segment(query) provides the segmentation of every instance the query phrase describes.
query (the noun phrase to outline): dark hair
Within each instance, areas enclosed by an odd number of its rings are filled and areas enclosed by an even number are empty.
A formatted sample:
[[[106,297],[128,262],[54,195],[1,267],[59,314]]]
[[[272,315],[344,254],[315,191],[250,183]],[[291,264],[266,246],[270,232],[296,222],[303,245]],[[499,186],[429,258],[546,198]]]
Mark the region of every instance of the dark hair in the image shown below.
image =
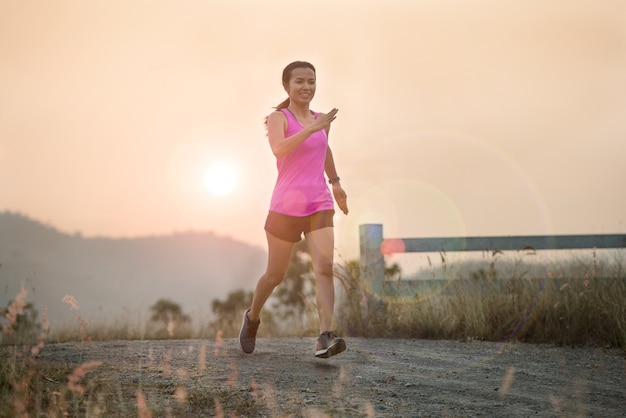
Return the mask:
[[[287,86],[291,78],[292,71],[297,68],[307,68],[311,69],[315,74],[316,72],[315,67],[311,63],[304,61],[294,61],[286,66],[283,71],[282,76],[282,80],[283,86]],[[290,99],[288,98],[275,107],[276,110],[283,109],[288,107],[290,103]]]

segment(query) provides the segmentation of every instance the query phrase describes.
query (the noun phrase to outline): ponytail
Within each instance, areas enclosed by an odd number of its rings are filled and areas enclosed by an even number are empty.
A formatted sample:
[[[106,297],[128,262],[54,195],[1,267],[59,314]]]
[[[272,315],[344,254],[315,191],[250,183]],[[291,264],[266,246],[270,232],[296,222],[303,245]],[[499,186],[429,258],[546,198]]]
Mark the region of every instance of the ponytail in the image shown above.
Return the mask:
[[[289,97],[274,108],[277,110],[284,109],[288,107],[290,103],[290,101]]]
[[[279,110],[284,109],[288,107],[290,103],[290,99],[288,98],[273,108],[276,110]],[[267,130],[268,117],[266,116],[264,120],[264,123]]]

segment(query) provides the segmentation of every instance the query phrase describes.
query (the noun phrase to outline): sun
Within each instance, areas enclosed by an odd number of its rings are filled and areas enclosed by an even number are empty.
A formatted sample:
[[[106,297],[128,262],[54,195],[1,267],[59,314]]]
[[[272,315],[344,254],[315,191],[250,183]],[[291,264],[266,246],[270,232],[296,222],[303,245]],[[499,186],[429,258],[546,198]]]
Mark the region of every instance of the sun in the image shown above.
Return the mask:
[[[206,171],[204,177],[204,182],[209,192],[213,194],[213,195],[222,196],[230,194],[235,188],[237,184],[237,174],[231,164],[222,162],[220,163],[216,163],[210,166]]]

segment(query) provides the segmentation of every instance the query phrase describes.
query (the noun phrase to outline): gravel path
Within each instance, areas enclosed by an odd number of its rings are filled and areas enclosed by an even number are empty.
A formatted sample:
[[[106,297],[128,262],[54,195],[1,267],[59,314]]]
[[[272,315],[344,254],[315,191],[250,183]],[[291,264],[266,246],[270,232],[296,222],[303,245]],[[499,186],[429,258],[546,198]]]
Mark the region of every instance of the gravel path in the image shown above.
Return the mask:
[[[103,363],[89,372],[84,379],[99,379],[142,388],[147,403],[153,410],[174,411],[173,416],[195,416],[234,415],[314,417],[333,416],[359,417],[486,416],[567,416],[626,417],[626,363],[623,352],[588,347],[576,348],[542,345],[444,341],[385,339],[347,339],[348,351],[330,359],[315,359],[312,354],[315,342],[312,338],[258,339],[256,351],[250,355],[243,354],[235,340],[118,341],[84,344],[76,343],[46,345],[38,360],[44,363],[64,363],[77,366],[94,360]],[[202,393],[217,393],[235,393],[234,403],[254,405],[253,409],[238,409],[223,402],[219,406],[209,399],[203,412],[198,399]],[[181,404],[189,403],[186,409],[175,406]]]

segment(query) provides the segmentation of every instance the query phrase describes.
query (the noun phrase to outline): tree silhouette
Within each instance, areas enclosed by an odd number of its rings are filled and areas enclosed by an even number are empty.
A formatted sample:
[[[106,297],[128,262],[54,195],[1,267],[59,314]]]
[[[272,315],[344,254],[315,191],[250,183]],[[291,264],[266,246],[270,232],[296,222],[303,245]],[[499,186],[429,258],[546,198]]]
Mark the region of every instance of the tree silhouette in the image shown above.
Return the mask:
[[[229,293],[225,301],[218,300],[216,299],[212,301],[212,311],[216,317],[209,326],[209,332],[214,335],[219,332],[225,338],[231,338],[237,336],[240,328],[243,312],[252,305],[253,291],[246,291],[239,289]],[[264,324],[261,332],[267,331],[271,322],[266,315],[262,315],[262,321]]]
[[[167,299],[160,299],[152,306],[150,308],[152,312],[151,321],[163,324],[163,329],[170,337],[174,336],[174,332],[176,328],[188,323],[191,321],[190,317],[183,313],[182,309],[179,304]]]
[[[291,258],[287,272],[283,281],[274,291],[273,296],[274,302],[273,307],[280,318],[284,319],[292,317],[301,318],[304,314],[307,307],[307,303],[315,294],[315,280],[312,263],[307,248],[306,241],[302,240],[296,244],[292,253]]]
[[[213,300],[212,305],[212,310],[218,317],[224,317],[241,316],[242,312],[250,306],[252,302],[253,292],[239,289],[229,293],[225,301]]]
[[[390,266],[389,267],[385,261],[385,272],[384,272],[386,281],[387,280],[400,280],[401,278],[401,270],[400,266],[396,263],[395,263]]]

